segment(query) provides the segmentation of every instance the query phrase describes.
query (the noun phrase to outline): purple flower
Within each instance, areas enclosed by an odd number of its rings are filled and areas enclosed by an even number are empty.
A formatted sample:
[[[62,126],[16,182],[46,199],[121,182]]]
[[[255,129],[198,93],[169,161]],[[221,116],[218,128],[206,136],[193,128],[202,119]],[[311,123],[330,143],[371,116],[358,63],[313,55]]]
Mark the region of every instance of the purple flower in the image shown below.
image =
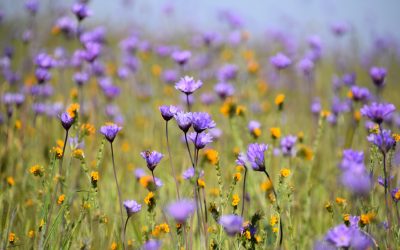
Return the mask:
[[[186,180],[188,180],[194,177],[195,173],[195,169],[192,167],[190,167],[182,173],[182,177]]]
[[[191,57],[191,55],[192,55],[190,51],[186,51],[186,50],[184,51],[176,51],[172,53],[172,59],[181,66],[186,64]]]
[[[311,112],[315,115],[319,116],[322,109],[321,103],[319,99],[315,99],[312,101],[311,108]]]
[[[352,237],[353,229],[343,224],[337,226],[330,230],[328,232],[325,237],[326,241],[332,244],[336,247],[341,248],[341,247],[346,248],[350,247],[350,245]]]
[[[392,198],[395,203],[396,201],[396,203],[400,201],[400,188],[396,188],[392,190],[391,193]]]
[[[65,112],[63,113],[62,113],[60,117],[61,123],[64,128],[64,129],[68,131],[74,122],[75,119],[72,117],[66,112]]]
[[[151,151],[153,152],[148,151],[144,151],[140,153],[144,160],[145,158],[147,165],[147,166],[151,171],[155,171],[154,170],[159,163],[163,157],[163,154],[160,153],[156,151]]]
[[[354,101],[366,102],[369,99],[370,95],[370,93],[368,89],[366,88],[356,86],[352,86],[351,88],[352,98]]]
[[[247,162],[246,155],[244,153],[240,152],[238,155],[236,160],[235,163],[240,166],[246,167],[246,160]]]
[[[208,93],[203,93],[200,98],[202,103],[205,105],[209,105],[213,104],[216,100],[216,98],[214,94],[212,93],[206,92]],[[400,122],[399,123],[400,125]]]
[[[347,149],[343,151],[343,153],[342,160],[339,165],[339,168],[343,170],[346,170],[358,168],[359,165],[363,165],[364,163],[364,153],[361,151],[356,151],[351,149]]]
[[[342,175],[341,180],[344,186],[348,189],[355,195],[359,196],[363,196],[367,195],[370,191],[372,187],[372,180],[365,168],[364,165],[359,165],[363,167],[354,168],[344,171]]]
[[[182,224],[193,214],[196,208],[195,202],[192,200],[188,200],[184,199],[175,202],[169,205],[168,204],[167,210],[168,214],[175,219],[176,222]]]
[[[35,71],[35,76],[39,84],[41,84],[47,82],[51,79],[51,74],[49,70],[45,68],[37,68]]]
[[[367,138],[368,141],[374,144],[379,148],[381,152],[386,153],[390,151],[395,146],[396,142],[393,138],[390,130],[387,130],[383,129],[382,131],[377,134],[370,134]]]
[[[197,149],[201,149],[205,147],[205,146],[213,141],[213,138],[210,133],[203,132],[201,133],[197,133],[193,132],[188,135],[190,140],[193,142],[196,148]]]
[[[185,133],[187,133],[192,124],[192,113],[188,112],[189,113],[186,113],[182,111],[175,113],[174,117],[177,123],[179,128]]]
[[[223,82],[222,82],[215,85],[214,90],[218,95],[221,99],[225,99],[228,97],[233,95],[235,91],[235,89],[232,84],[227,83]]]
[[[294,156],[295,152],[293,149],[294,149],[294,146],[297,140],[297,137],[295,136],[289,135],[281,139],[280,145],[282,152],[284,156]]]
[[[171,84],[175,83],[178,79],[178,72],[172,69],[167,69],[169,70],[165,70],[162,74],[162,78],[166,83]]]
[[[219,220],[219,224],[223,227],[225,231],[229,236],[233,236],[236,234],[241,232],[243,228],[243,219],[242,217],[237,215],[232,214],[230,215],[223,215]]]
[[[151,239],[149,240],[142,245],[141,249],[144,250],[159,250],[161,247],[161,242],[162,241]]]
[[[196,81],[192,78],[194,77],[184,76],[186,77],[181,78],[181,80],[175,84],[175,88],[178,90],[179,90],[187,95],[189,95],[191,94],[202,86],[203,84],[200,80]]]
[[[192,115],[191,120],[193,127],[194,130],[198,133],[200,133],[207,129],[210,129],[215,127],[216,125],[214,121],[212,120],[210,115],[206,112],[193,112]]]
[[[342,22],[336,22],[331,25],[331,29],[334,34],[339,37],[345,34],[348,30],[348,25],[346,23]]]
[[[292,63],[291,59],[286,56],[286,55],[282,53],[278,53],[274,56],[270,57],[270,62],[276,69],[281,70],[286,68],[292,64]]]
[[[144,169],[142,168],[136,168],[134,172],[136,179],[138,179],[138,180],[144,176],[146,176],[146,173]]]
[[[101,127],[100,129],[100,133],[104,135],[109,142],[112,143],[114,140],[117,134],[122,128],[115,124],[108,124],[106,125]]]
[[[138,203],[134,200],[127,200],[123,202],[123,206],[124,206],[127,212],[128,217],[129,217],[134,214],[140,211],[142,206],[142,205]]]
[[[164,120],[167,121],[168,121],[173,118],[176,113],[178,112],[178,108],[175,106],[171,105],[167,106],[168,105],[162,105],[164,106],[160,106],[159,109]]]
[[[360,110],[362,115],[367,117],[373,121],[379,124],[380,124],[385,120],[386,120],[391,113],[395,111],[395,109],[396,109],[394,105],[389,103],[385,104],[386,103],[375,103],[375,102],[369,105],[365,105]]]
[[[369,74],[372,80],[376,87],[383,87],[385,83],[385,78],[387,74],[387,70],[384,68],[376,67],[372,67],[369,72]]]
[[[265,169],[265,152],[268,148],[268,145],[264,144],[253,143],[255,144],[249,144],[247,151],[247,159],[250,163],[254,171],[264,171]]]
[[[314,66],[314,62],[308,58],[303,58],[298,64],[298,68],[304,75],[309,76],[313,72]]]
[[[61,32],[68,38],[72,37],[75,33],[77,28],[76,29],[76,25],[75,20],[67,16],[64,16],[57,19],[55,26],[60,29]]]
[[[356,81],[356,77],[357,77],[356,73],[352,72],[353,73],[348,73],[343,75],[342,80],[344,84],[348,86],[352,86],[355,85]]]
[[[72,6],[72,11],[76,16],[79,21],[81,21],[87,17],[92,15],[92,11],[88,9],[88,7],[83,3],[78,3],[80,2],[76,3]]]
[[[55,60],[49,55],[45,53],[39,53],[35,58],[35,63],[38,67],[46,69],[49,69],[55,66],[56,64]]]
[[[94,42],[89,42],[85,43],[85,53],[83,54],[84,58],[87,62],[93,63],[97,57],[101,54],[102,46],[100,43]]]
[[[236,65],[230,64],[226,64],[219,69],[217,75],[218,80],[224,82],[224,81],[228,81],[236,78],[238,70],[238,68]]]
[[[38,0],[27,0],[25,3],[25,8],[33,15],[35,15],[37,12],[39,7],[39,3]]]
[[[90,76],[85,72],[77,72],[73,75],[73,79],[78,86],[82,86],[88,81]]]

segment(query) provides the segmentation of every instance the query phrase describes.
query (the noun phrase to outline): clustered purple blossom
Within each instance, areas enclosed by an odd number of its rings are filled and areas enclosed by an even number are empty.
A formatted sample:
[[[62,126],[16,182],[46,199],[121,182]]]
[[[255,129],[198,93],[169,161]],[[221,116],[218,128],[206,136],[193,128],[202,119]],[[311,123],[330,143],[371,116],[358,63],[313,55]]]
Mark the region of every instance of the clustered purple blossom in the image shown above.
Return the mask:
[[[100,129],[100,133],[104,135],[109,142],[112,143],[114,140],[119,131],[123,128],[115,124],[110,124],[108,125],[102,126]]]
[[[141,210],[142,206],[142,205],[138,203],[134,200],[127,200],[123,202],[123,206],[124,206],[127,212],[128,217],[132,216],[133,214],[137,213]]]
[[[176,222],[182,224],[193,214],[196,208],[196,204],[193,200],[183,199],[170,204],[167,207],[167,211],[170,216],[175,219]]]
[[[164,155],[156,151],[151,151],[153,152],[148,151],[144,151],[139,154],[143,157],[142,158],[146,160],[147,167],[152,171],[154,171],[155,168],[159,163],[163,157]]]
[[[238,233],[241,233],[243,229],[243,218],[240,216],[233,214],[229,214],[231,215],[225,215],[221,216],[219,220],[219,224],[223,227],[225,231],[229,236],[233,236]]]

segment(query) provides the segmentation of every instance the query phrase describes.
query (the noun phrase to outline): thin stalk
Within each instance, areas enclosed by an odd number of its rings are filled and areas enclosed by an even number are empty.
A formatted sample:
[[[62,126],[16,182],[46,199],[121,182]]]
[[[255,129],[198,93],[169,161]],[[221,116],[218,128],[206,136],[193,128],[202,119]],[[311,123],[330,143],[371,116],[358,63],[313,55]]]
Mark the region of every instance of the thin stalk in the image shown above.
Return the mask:
[[[123,249],[126,249],[125,242],[126,230],[128,221],[129,221],[130,216],[128,215],[126,220],[124,224],[123,232],[122,237]]]
[[[276,204],[279,215],[280,233],[279,245],[282,246],[283,238],[283,228],[282,217],[279,205],[278,198],[276,191],[274,187],[274,185],[267,171],[264,168],[264,171],[263,171],[266,175],[268,179],[271,183],[273,193],[276,199]]]
[[[192,155],[191,156],[191,151],[189,145],[187,137],[187,133],[185,132],[184,134],[186,146],[189,154],[192,165],[192,167],[195,167],[194,161]]]
[[[66,146],[69,132],[69,130],[66,130],[66,133],[63,147],[62,151],[62,155],[60,160],[59,171],[59,176],[63,175],[62,174],[63,161],[65,153]],[[63,189],[62,185],[61,184],[61,193]]]
[[[245,168],[244,179],[243,185],[242,198],[242,204],[241,213],[241,217],[243,217],[244,210],[245,200],[245,193],[246,183],[247,171],[247,167],[243,167]]]
[[[188,110],[189,113],[191,111],[191,107],[189,99],[189,95],[187,93],[186,95],[186,99]]]
[[[176,178],[175,171],[173,166],[171,154],[169,141],[168,130],[168,121],[166,121],[166,127],[165,125],[166,132],[166,136],[167,146],[169,158],[172,174],[175,182],[177,195],[178,199],[180,199],[179,191],[179,187],[178,182]]]
[[[124,220],[123,217],[122,206],[122,202],[120,190],[117,177],[115,165],[114,154],[113,149],[113,145],[114,144],[110,143],[111,149],[112,158],[113,170],[115,180],[118,193],[119,205],[120,209],[121,223],[121,230],[123,231]]]

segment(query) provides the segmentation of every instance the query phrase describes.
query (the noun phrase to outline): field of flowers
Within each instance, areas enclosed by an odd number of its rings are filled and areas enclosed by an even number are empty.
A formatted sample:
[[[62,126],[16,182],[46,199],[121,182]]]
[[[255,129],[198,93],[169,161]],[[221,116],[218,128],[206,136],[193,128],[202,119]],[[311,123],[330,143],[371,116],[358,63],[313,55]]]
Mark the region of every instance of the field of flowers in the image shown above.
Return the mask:
[[[39,1],[27,0],[25,8],[29,23],[11,22],[5,13],[0,13],[0,98],[0,249],[358,249],[400,249],[400,151],[395,147],[400,138],[400,115],[396,109],[400,103],[400,44],[379,40],[360,52],[355,41],[344,40],[353,34],[348,24],[338,22],[329,27],[336,46],[327,46],[318,34],[311,34],[295,40],[283,31],[269,32],[266,37],[255,39],[242,27],[240,18],[229,11],[221,13],[221,21],[227,26],[224,31],[190,32],[160,39],[148,32],[133,29],[130,33],[120,33],[86,23],[94,14],[86,3],[76,3],[52,21],[52,27],[40,26],[36,20]]]

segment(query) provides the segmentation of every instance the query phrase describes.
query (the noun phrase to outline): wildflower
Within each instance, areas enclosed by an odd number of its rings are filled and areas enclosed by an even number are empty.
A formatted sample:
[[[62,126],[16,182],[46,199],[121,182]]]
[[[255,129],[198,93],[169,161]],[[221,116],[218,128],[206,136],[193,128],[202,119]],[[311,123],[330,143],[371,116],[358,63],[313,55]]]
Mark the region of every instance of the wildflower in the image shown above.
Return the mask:
[[[233,100],[232,98],[226,98],[224,102],[221,108],[220,107],[220,111],[223,115],[227,116],[232,117],[237,113],[237,105]]]
[[[171,56],[173,60],[177,63],[182,66],[186,64],[191,57],[191,52],[189,51],[183,50],[185,51],[177,51],[173,52]]]
[[[330,230],[325,237],[326,240],[334,245],[334,246],[339,247],[349,247],[351,242],[351,231],[352,229],[342,224]]]
[[[367,137],[368,141],[376,145],[382,153],[386,153],[390,151],[391,149],[395,147],[396,143],[391,134],[391,132],[392,131],[383,129],[380,133],[376,134],[371,134]]]
[[[278,106],[278,109],[281,110],[283,109],[283,107],[285,99],[285,95],[283,94],[278,94],[275,99],[275,101],[274,101],[276,106]]]
[[[235,92],[235,90],[232,84],[227,83],[223,82],[222,82],[215,85],[214,90],[221,99],[224,100],[228,97],[233,96]]]
[[[262,182],[260,186],[261,190],[265,192],[271,189],[272,188],[272,184],[271,181],[267,180],[263,182]]]
[[[145,197],[144,201],[149,207],[153,206],[155,201],[155,197],[153,192],[149,192],[147,196]]]
[[[91,182],[93,187],[97,187],[97,183],[100,178],[99,173],[96,171],[92,171],[90,175],[91,177]]]
[[[92,11],[88,9],[88,7],[83,3],[75,3],[72,8],[72,11],[76,16],[79,21],[81,21],[87,17],[91,16],[92,15]]]
[[[204,112],[193,112],[192,115],[191,119],[193,128],[197,133],[200,133],[207,129],[210,129],[215,127],[216,126],[215,122],[211,119],[211,117],[208,113]]]
[[[109,142],[112,143],[114,140],[117,134],[122,128],[115,124],[112,124],[112,123],[101,127],[100,132],[100,133],[104,135]]]
[[[57,159],[61,159],[63,155],[63,151],[61,147],[59,146],[55,147],[53,147],[52,151],[54,152]]]
[[[394,202],[398,203],[400,200],[400,188],[396,188],[392,190],[391,193],[392,198]]]
[[[332,205],[329,201],[325,203],[325,206],[324,206],[327,211],[331,213],[333,212],[333,211]]]
[[[264,154],[267,149],[268,149],[268,145],[264,144],[253,143],[255,144],[251,144],[248,146],[247,155],[247,159],[250,163],[252,167],[255,171],[264,171],[265,169],[265,158]]]
[[[57,204],[60,205],[64,202],[65,198],[65,196],[66,195],[62,194],[58,197],[57,202]]]
[[[281,169],[280,174],[280,176],[285,178],[289,176],[290,174],[290,169],[286,168],[282,168],[284,169]]]
[[[214,165],[218,164],[219,160],[219,156],[218,151],[217,151],[213,149],[206,149],[204,153],[207,160],[213,165]]]
[[[365,105],[360,110],[362,115],[367,117],[373,121],[379,124],[381,124],[384,120],[388,119],[389,115],[396,110],[395,105],[388,103],[377,103],[375,102],[369,105]]]
[[[243,223],[243,218],[237,215],[232,214],[230,215],[223,215],[219,220],[219,224],[223,227],[225,231],[229,236],[233,236],[236,234],[241,232],[243,227],[242,225]]]
[[[375,217],[375,213],[371,212],[365,214],[361,214],[360,217],[360,224],[363,226],[370,224],[371,222]]]
[[[42,167],[38,165],[35,165],[30,168],[30,173],[34,175],[35,176],[37,176],[42,177],[44,173],[44,171],[43,167]]]
[[[241,173],[235,173],[234,176],[234,181],[236,182],[240,181],[241,177]]]
[[[336,197],[336,199],[335,200],[338,205],[344,206],[347,204],[346,201],[347,203],[346,199],[340,197]]]
[[[249,131],[252,135],[254,138],[258,138],[261,134],[261,124],[257,121],[252,120],[252,121],[249,122],[248,127]]]
[[[139,204],[134,200],[127,200],[123,202],[123,206],[124,206],[127,212],[128,217],[129,217],[136,213],[140,211],[142,206]]]
[[[240,201],[239,195],[238,194],[234,194],[232,198],[232,203],[231,203],[234,208],[236,208],[238,205]]]
[[[278,216],[274,215],[271,215],[270,220],[270,225],[273,226],[277,224],[279,219]]]
[[[153,152],[148,151],[144,151],[140,153],[143,159],[145,159],[147,164],[147,167],[153,172],[156,167],[159,163],[163,157],[163,154],[160,153],[156,151],[151,151]]]
[[[195,174],[195,169],[193,167],[189,167],[188,169],[183,172],[182,177],[186,180],[193,178]]]
[[[193,142],[197,150],[204,148],[205,146],[213,141],[213,138],[210,133],[203,132],[201,133],[195,133],[193,132],[188,135],[189,139]]]
[[[156,240],[152,239],[149,240],[142,245],[141,249],[144,250],[157,250],[161,248],[161,241]]]
[[[8,238],[8,240],[10,244],[14,244],[16,240],[16,236],[15,233],[11,232],[10,231]]]
[[[111,250],[117,250],[118,248],[118,246],[116,242],[112,242],[112,243],[110,247]]]
[[[205,186],[205,181],[204,180],[199,178],[197,181],[199,188],[204,188]]]
[[[237,105],[236,107],[235,114],[238,116],[242,116],[244,115],[246,111],[246,107],[243,105]]]
[[[95,129],[93,125],[88,123],[85,123],[81,125],[81,133],[84,135],[91,135],[95,133]]]
[[[76,103],[71,104],[67,109],[67,112],[66,112],[69,116],[70,118],[74,119],[76,117],[78,110],[79,112],[80,106],[80,105]]]
[[[167,121],[168,121],[173,118],[175,114],[179,111],[177,107],[172,105],[167,106],[165,105],[161,106],[160,105],[159,109],[164,120]]]
[[[369,74],[372,80],[376,87],[383,87],[385,83],[385,79],[387,74],[387,70],[384,68],[376,67],[372,67],[369,72]]]
[[[203,85],[203,84],[200,80],[196,81],[192,78],[194,77],[184,76],[186,77],[181,78],[180,81],[175,84],[175,88],[180,91],[187,95],[189,95],[193,93]]]
[[[84,153],[82,149],[77,149],[73,150],[73,157],[77,159],[81,160],[85,158]]]
[[[280,144],[282,152],[284,156],[293,156],[295,155],[295,151],[293,149],[295,144],[297,140],[297,137],[291,135],[285,136],[287,137],[282,138]]]
[[[272,139],[279,139],[281,136],[281,131],[279,127],[272,127],[271,129],[270,127],[270,132]]]
[[[28,236],[30,239],[34,238],[35,234],[36,233],[32,230],[29,230],[28,235]]]
[[[187,113],[180,111],[182,112],[177,112],[174,116],[175,119],[177,123],[179,128],[185,133],[187,133],[189,129],[192,125],[192,113]]]
[[[349,92],[350,96],[349,97],[355,101],[358,102],[364,102],[368,101],[368,100],[370,96],[369,90],[366,88],[356,86],[352,86],[350,91]]]
[[[9,176],[9,178],[8,176],[6,180],[8,185],[10,186],[14,186],[15,185],[15,181],[13,177],[11,176]]]
[[[291,58],[290,60],[285,54],[281,53],[278,53],[274,56],[270,57],[270,62],[277,70],[281,70],[286,68],[292,64]]]
[[[176,222],[180,224],[184,224],[187,219],[193,214],[196,208],[195,202],[192,200],[183,199],[170,204],[167,207],[167,212]]]

